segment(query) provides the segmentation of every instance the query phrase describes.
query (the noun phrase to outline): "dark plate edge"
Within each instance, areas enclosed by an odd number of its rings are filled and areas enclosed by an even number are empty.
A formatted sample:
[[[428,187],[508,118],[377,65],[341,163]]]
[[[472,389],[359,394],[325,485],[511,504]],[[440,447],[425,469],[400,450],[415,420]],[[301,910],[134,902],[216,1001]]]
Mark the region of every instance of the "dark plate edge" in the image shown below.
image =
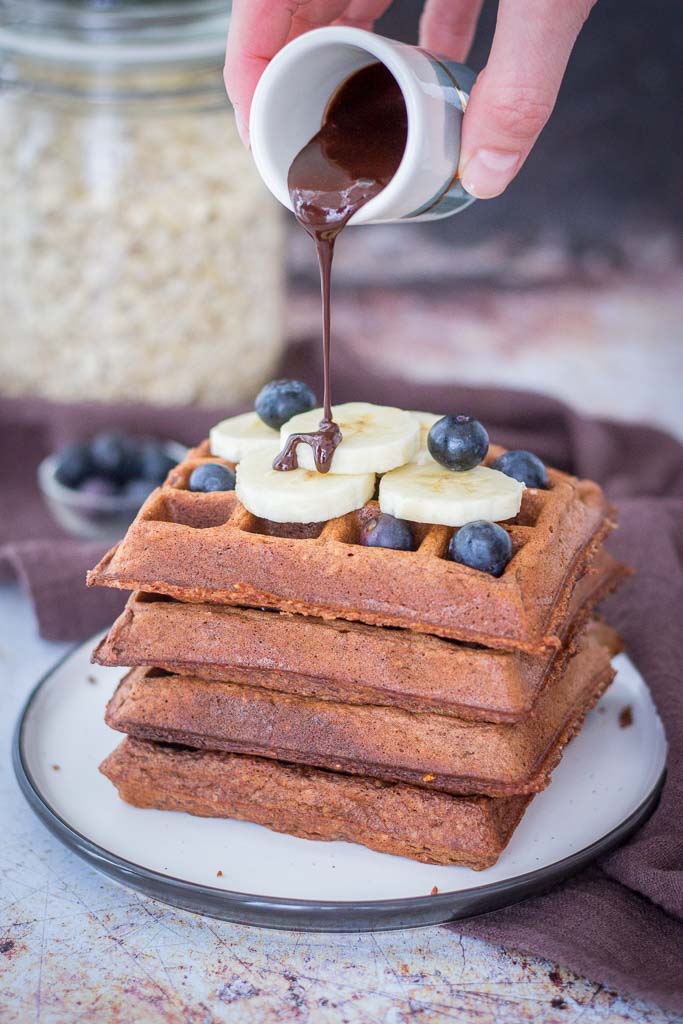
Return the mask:
[[[94,843],[68,824],[43,797],[24,760],[22,746],[26,718],[38,693],[56,671],[84,645],[76,645],[65,652],[39,680],[28,696],[19,714],[12,739],[12,763],[19,787],[33,812],[56,838],[97,870],[116,881],[163,902],[192,912],[240,923],[278,929],[327,932],[383,930],[430,925],[475,916],[519,902],[533,894],[540,894],[579,871],[598,856],[607,853],[630,837],[651,815],[658,803],[666,776],[666,767],[650,792],[636,809],[614,829],[583,849],[544,868],[498,882],[489,883],[461,892],[373,901],[320,901],[265,897],[213,888],[162,874],[126,860]]]

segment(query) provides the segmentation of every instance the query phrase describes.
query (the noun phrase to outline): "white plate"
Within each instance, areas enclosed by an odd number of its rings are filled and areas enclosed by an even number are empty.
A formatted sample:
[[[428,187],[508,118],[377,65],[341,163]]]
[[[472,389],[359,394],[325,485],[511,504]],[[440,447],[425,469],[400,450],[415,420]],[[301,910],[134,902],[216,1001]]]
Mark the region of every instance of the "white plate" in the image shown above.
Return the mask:
[[[625,654],[616,659],[617,679],[589,717],[581,734],[570,744],[549,788],[534,799],[498,864],[481,872],[455,867],[436,867],[373,852],[354,844],[313,842],[275,833],[257,825],[228,820],[196,818],[185,814],[132,808],[120,800],[112,784],[98,772],[98,765],[122,738],[103,723],[104,708],[123,671],[89,664],[95,639],[72,652],[34,689],[17,725],[14,751],[16,775],[33,809],[60,838],[105,873],[162,900],[214,916],[272,926],[333,930],[398,927],[432,923],[493,909],[547,888],[623,840],[644,821],[656,804],[665,771],[666,743],[663,728],[643,679]],[[629,727],[619,726],[620,711],[630,704],[633,720]]]

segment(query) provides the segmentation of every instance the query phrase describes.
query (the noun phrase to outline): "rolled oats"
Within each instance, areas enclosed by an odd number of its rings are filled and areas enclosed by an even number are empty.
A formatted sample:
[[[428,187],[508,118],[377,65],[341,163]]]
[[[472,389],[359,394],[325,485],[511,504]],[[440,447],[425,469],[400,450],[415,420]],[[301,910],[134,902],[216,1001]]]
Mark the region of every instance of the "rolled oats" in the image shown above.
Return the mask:
[[[240,142],[227,100],[208,109],[127,109],[120,104],[74,102],[17,91],[0,97],[0,390],[13,395],[35,393],[56,399],[145,400],[154,403],[234,404],[250,396],[274,370],[282,345],[282,244],[280,211],[258,176],[250,156]]]

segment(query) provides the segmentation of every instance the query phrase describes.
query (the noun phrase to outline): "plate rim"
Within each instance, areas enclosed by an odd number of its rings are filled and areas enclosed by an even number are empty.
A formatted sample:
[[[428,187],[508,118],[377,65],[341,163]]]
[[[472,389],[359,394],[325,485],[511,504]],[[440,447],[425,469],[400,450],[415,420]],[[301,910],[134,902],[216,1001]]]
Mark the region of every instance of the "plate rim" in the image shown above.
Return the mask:
[[[188,910],[201,899],[214,906],[215,913],[204,907],[193,912],[265,927],[312,931],[366,930],[411,927],[475,916],[518,902],[530,895],[545,891],[579,871],[600,855],[606,854],[626,840],[646,822],[658,804],[667,775],[666,754],[662,770],[650,790],[632,812],[611,830],[578,851],[535,870],[462,890],[451,890],[423,896],[394,897],[377,900],[320,900],[264,895],[228,890],[164,874],[114,853],[85,836],[61,816],[41,790],[24,758],[23,743],[28,716],[41,690],[68,660],[90,644],[89,640],[69,647],[39,679],[24,701],[14,727],[11,746],[13,770],[21,792],[33,812],[57,839],[96,869],[113,879],[164,902]],[[486,905],[478,910],[468,910],[468,906],[483,901]],[[406,912],[409,918],[396,923],[396,918]],[[310,926],[301,923],[305,919],[318,921]],[[264,911],[277,915],[270,921]],[[144,886],[134,884],[136,879],[148,884]]]

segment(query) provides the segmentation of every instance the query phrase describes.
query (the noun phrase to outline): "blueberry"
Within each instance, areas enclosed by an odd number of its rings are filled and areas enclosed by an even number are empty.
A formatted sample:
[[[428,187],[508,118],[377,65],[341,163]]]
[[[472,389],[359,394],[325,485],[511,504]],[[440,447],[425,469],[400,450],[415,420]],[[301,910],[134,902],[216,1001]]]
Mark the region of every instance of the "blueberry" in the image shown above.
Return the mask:
[[[194,469],[189,479],[189,489],[198,492],[229,491],[235,488],[235,475],[228,467],[215,463],[204,463]]]
[[[279,430],[281,426],[294,416],[312,409],[317,405],[315,394],[303,381],[280,379],[272,381],[264,386],[256,397],[255,404],[255,411],[263,422],[272,428]]]
[[[459,472],[469,470],[480,464],[486,456],[489,445],[489,438],[485,429],[479,421],[467,415],[444,416],[432,426],[428,435],[428,449],[433,458],[445,468]]]
[[[453,536],[449,544],[448,553],[452,560],[498,577],[502,574],[512,555],[512,544],[508,533],[498,524],[483,520],[468,523],[459,529]]]
[[[491,468],[499,471],[523,483],[528,487],[546,489],[548,484],[547,470],[542,461],[534,454],[525,450],[513,450],[503,454],[491,464]]]
[[[82,481],[78,489],[80,493],[95,497],[111,497],[117,493],[118,489],[115,483],[107,478],[96,476],[91,476]]]
[[[67,487],[76,488],[94,471],[88,445],[73,443],[64,447],[58,454],[55,475],[58,482]]]
[[[413,549],[414,543],[410,524],[406,521],[385,513],[381,513],[363,524],[360,531],[360,543],[365,546],[371,546],[408,551]]]
[[[143,443],[141,451],[140,468],[141,476],[156,485],[163,483],[168,473],[177,463],[175,459],[168,455],[163,444],[154,440],[148,440]]]
[[[130,500],[131,504],[141,505],[146,499],[154,488],[154,482],[148,479],[138,478],[133,478],[126,483],[123,489],[123,495]]]
[[[108,432],[96,435],[90,443],[90,452],[94,466],[98,474],[102,475],[122,484],[128,480],[140,475],[140,445],[136,440],[122,433]]]

